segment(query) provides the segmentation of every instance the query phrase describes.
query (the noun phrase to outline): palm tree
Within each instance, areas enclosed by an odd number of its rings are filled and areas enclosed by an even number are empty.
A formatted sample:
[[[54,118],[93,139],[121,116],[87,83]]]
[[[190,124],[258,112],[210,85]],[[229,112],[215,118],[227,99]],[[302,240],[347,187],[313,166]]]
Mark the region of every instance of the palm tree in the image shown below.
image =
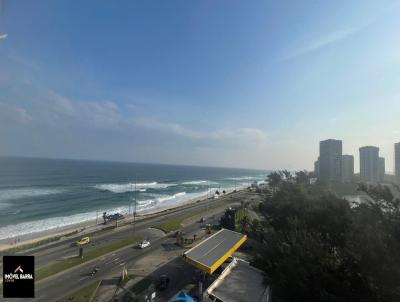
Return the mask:
[[[303,170],[304,171],[299,171],[295,173],[296,175],[296,183],[301,184],[305,184],[309,183],[309,173],[307,171]]]
[[[286,170],[282,170],[282,174],[284,175],[286,181],[288,181],[292,180],[293,177],[290,171]]]

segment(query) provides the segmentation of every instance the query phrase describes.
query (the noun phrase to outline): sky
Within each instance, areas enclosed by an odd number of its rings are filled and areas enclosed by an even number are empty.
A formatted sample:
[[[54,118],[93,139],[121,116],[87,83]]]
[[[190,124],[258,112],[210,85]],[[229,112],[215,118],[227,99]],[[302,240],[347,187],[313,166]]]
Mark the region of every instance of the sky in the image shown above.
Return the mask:
[[[394,143],[400,141],[400,1],[310,1],[284,0],[274,1],[200,0],[100,1],[0,0],[0,155],[87,159],[272,169],[311,169],[319,151],[319,141],[330,138],[343,139],[343,154],[354,154],[358,171],[358,147],[366,145],[380,146],[380,156],[385,157],[387,170],[393,171]]]

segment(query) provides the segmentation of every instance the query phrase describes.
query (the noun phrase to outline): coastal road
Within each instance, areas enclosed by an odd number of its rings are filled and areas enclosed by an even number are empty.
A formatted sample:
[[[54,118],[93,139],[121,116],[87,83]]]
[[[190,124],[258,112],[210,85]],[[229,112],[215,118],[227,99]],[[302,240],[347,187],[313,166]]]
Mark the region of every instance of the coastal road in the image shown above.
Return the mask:
[[[140,249],[135,246],[131,246],[119,251],[99,258],[92,262],[75,268],[68,271],[43,280],[36,283],[36,287],[35,291],[36,297],[31,301],[55,301],[76,290],[97,281],[105,279],[110,280],[121,274],[123,267],[134,268],[135,262],[139,261],[142,257],[152,254],[160,255],[164,253],[168,247],[174,246],[175,238],[168,236],[157,237],[159,235],[150,231],[154,235],[150,238],[151,244],[150,248]],[[192,233],[197,231],[201,232],[201,224],[196,221],[189,224],[182,229],[186,233]],[[212,217],[208,218],[207,222],[212,223],[218,222],[221,209],[218,214],[214,212]],[[99,266],[100,270],[93,278],[89,275],[94,266]],[[11,299],[6,301],[26,301],[26,299]]]
[[[63,296],[69,292],[74,291],[96,280],[100,280],[109,275],[116,274],[121,271],[124,265],[130,266],[141,257],[150,253],[162,253],[164,247],[174,243],[174,239],[163,236],[160,232],[150,228],[164,221],[178,217],[188,212],[196,210],[196,212],[207,211],[210,207],[211,202],[215,205],[219,206],[221,211],[228,203],[239,202],[244,196],[244,192],[238,192],[235,194],[229,195],[219,199],[206,202],[198,203],[191,207],[183,208],[176,212],[169,213],[146,220],[141,221],[136,224],[136,232],[143,235],[152,241],[151,248],[140,250],[132,247],[128,247],[120,251],[99,258],[90,263],[74,268],[64,273],[59,274],[37,282],[36,287],[36,297],[35,301],[54,301],[55,298]],[[58,242],[45,248],[36,249],[32,254],[36,256],[36,261],[39,267],[44,265],[76,254],[77,248],[70,245],[77,240],[75,238],[62,242]],[[132,225],[127,225],[114,230],[98,233],[98,235],[93,234],[93,245],[89,246],[88,249],[94,249],[100,245],[105,245],[118,238],[126,238],[133,235],[133,229]],[[199,228],[199,223],[193,223],[184,228],[184,232],[191,232]],[[88,275],[94,266],[101,266],[101,271],[93,278]],[[220,216],[215,216],[216,222]]]

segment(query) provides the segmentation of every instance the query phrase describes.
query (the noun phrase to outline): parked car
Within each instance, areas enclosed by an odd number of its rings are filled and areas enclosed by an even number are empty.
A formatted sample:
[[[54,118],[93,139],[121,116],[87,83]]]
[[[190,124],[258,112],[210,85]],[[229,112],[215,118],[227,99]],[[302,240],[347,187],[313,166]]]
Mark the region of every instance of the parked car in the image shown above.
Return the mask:
[[[77,246],[82,246],[87,244],[90,243],[90,237],[84,237],[82,238],[78,241],[76,242]]]
[[[139,248],[140,248],[142,249],[147,247],[150,246],[150,242],[148,240],[144,240],[139,244]]]
[[[124,215],[123,215],[119,213],[114,213],[116,214],[111,214],[106,216],[106,219],[110,221],[116,220],[120,220],[124,218]]]

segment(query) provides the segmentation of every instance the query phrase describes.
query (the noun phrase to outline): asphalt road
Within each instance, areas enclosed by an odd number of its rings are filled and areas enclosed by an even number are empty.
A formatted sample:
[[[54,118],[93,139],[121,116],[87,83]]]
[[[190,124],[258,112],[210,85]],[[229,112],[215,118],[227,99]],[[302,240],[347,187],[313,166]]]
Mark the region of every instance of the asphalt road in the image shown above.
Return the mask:
[[[160,235],[160,232],[155,232],[149,228],[154,226],[165,220],[180,216],[184,213],[198,209],[208,210],[210,204],[200,203],[193,207],[185,208],[178,212],[170,213],[147,220],[141,221],[136,224],[136,230],[137,234],[142,234],[149,239],[152,243],[150,247],[142,250],[131,246],[119,251],[99,258],[91,262],[37,282],[35,290],[36,298],[32,301],[53,301],[89,284],[96,280],[101,280],[107,277],[116,276],[122,271],[123,266],[131,267],[139,258],[152,253],[162,253],[164,247],[174,243],[176,239]],[[38,267],[76,254],[77,248],[70,245],[77,240],[76,238],[59,242],[45,248],[39,248],[31,254],[35,255],[36,261]],[[106,245],[117,238],[121,239],[133,235],[133,227],[129,225],[116,230],[112,230],[91,236],[93,243],[87,249],[93,249],[100,245]],[[246,193],[238,192],[231,197],[229,196],[208,202],[217,203],[222,206],[228,202],[237,202]],[[185,227],[184,231],[189,233],[199,228],[199,224],[195,222]],[[100,270],[93,278],[89,275],[94,266],[99,266]],[[18,299],[9,299],[8,301],[19,301]],[[28,301],[25,299],[21,299],[20,301]]]

